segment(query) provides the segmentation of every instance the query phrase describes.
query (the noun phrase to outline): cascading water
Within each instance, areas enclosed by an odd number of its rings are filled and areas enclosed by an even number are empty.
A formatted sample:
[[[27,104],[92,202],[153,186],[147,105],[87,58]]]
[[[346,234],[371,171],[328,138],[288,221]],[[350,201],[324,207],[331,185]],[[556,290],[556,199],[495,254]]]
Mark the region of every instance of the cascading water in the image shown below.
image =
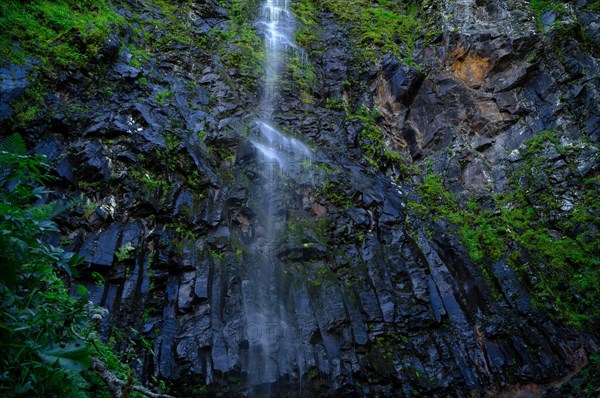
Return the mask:
[[[296,23],[289,9],[289,0],[268,0],[262,2],[261,11],[261,18],[258,22],[259,31],[265,36],[265,73],[263,85],[262,109],[263,117],[270,118],[272,114],[274,105],[277,100],[279,83],[281,72],[286,63],[286,58],[290,51],[297,50],[297,46],[293,42],[293,37],[296,27]]]
[[[274,126],[273,115],[279,99],[279,82],[287,64],[287,59],[292,52],[299,50],[292,41],[296,23],[289,9],[289,1],[271,1],[263,1],[261,9],[261,18],[257,23],[258,29],[265,37],[266,58],[263,91],[259,113],[261,117],[256,123],[256,133],[249,139],[255,149],[261,174],[265,177],[257,188],[258,206],[263,214],[254,245],[255,257],[252,268],[247,269],[246,277],[242,284],[248,353],[246,366],[249,387],[260,392],[260,396],[269,395],[271,386],[276,383],[281,375],[289,375],[296,371],[304,372],[302,349],[298,345],[298,337],[292,335],[291,321],[286,308],[286,292],[289,281],[277,256],[278,240],[285,229],[281,189],[281,177],[286,171],[311,158],[311,151],[298,140],[287,136]]]

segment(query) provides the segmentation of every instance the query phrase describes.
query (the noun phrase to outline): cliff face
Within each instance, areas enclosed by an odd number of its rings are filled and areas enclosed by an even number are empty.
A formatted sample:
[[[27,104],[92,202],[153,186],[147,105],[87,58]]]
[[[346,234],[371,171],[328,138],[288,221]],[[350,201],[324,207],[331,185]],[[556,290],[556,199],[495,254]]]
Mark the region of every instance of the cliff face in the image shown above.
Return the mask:
[[[525,1],[425,1],[419,15],[430,20],[416,40],[410,62],[387,54],[368,61],[356,49],[356,30],[329,1],[299,1],[295,11],[312,32],[304,56],[293,55],[273,117],[279,128],[310,146],[313,160],[270,170],[260,163],[249,140],[256,135],[261,83],[261,41],[251,34],[259,2],[216,2],[209,0],[168,7],[162,2],[122,1],[114,5],[128,24],[113,31],[96,65],[65,69],[50,79],[44,109],[32,120],[16,125],[10,107],[22,94],[30,66],[7,66],[2,70],[3,132],[14,126],[54,163],[59,195],[84,194],[89,200],[62,220],[64,245],[86,258],[82,278],[93,293],[92,300],[111,311],[103,330],[121,348],[135,351],[137,372],[143,381],[165,380],[180,394],[307,396],[456,396],[537,396],[587,365],[589,354],[598,350],[597,322],[598,289],[585,284],[598,277],[598,179],[600,119],[597,11],[584,1],[536,12]],[[268,289],[281,318],[255,323],[244,308],[263,289]],[[272,359],[251,350],[252,340],[263,337],[271,346]],[[280,232],[272,243],[263,239],[269,222]],[[275,373],[256,370],[267,363],[278,369]],[[314,8],[310,21],[304,19],[303,6]]]

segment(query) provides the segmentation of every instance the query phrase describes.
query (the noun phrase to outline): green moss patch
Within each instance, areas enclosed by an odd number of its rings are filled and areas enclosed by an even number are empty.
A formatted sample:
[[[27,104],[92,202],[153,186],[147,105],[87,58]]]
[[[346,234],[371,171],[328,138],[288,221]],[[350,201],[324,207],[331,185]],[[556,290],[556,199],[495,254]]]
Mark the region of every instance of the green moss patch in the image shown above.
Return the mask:
[[[22,62],[28,57],[34,57],[40,59],[44,63],[55,64],[62,66],[81,65],[97,54],[104,44],[111,28],[111,24],[124,24],[123,19],[110,8],[106,0],[87,0],[83,1],[69,0],[35,0],[26,2],[15,0],[3,0],[0,4],[0,29],[3,33],[0,39],[0,53],[3,58],[12,62]]]
[[[597,304],[600,297],[600,232],[597,227],[600,223],[600,204],[597,199],[598,176],[590,176],[577,182],[580,186],[571,206],[564,206],[563,193],[552,185],[533,190],[533,182],[552,172],[551,165],[542,155],[544,148],[554,147],[568,161],[575,157],[582,148],[575,146],[561,147],[555,131],[543,131],[526,144],[526,148],[522,153],[524,160],[522,167],[515,172],[510,193],[492,196],[485,206],[473,197],[462,204],[445,188],[442,177],[430,172],[416,189],[421,199],[417,202],[409,202],[409,208],[419,216],[446,220],[457,228],[458,233],[471,258],[480,266],[491,287],[494,286],[491,265],[502,258],[507,260],[531,292],[533,304],[546,309],[562,318],[567,324],[590,329],[600,318],[600,309]]]

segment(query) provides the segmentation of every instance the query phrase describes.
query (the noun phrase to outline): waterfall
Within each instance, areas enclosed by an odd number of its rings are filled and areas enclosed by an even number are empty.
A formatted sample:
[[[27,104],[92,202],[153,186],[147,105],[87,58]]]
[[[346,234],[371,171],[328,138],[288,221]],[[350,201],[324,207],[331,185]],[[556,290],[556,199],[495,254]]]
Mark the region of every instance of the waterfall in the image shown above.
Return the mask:
[[[283,235],[285,224],[281,177],[289,170],[311,158],[311,152],[308,147],[298,140],[285,134],[275,126],[273,115],[280,98],[279,83],[286,68],[289,55],[296,51],[300,51],[293,41],[296,22],[289,9],[289,0],[269,1],[262,2],[260,19],[257,23],[258,31],[264,35],[266,55],[264,69],[263,93],[258,111],[260,118],[255,121],[255,133],[249,139],[256,152],[256,158],[261,174],[266,176],[257,188],[258,201],[263,214],[254,244],[255,256],[252,266],[246,270],[246,278],[242,282],[242,293],[246,326],[248,386],[261,396],[269,395],[271,388],[281,375],[289,375],[295,371],[304,372],[303,350],[299,348],[298,337],[293,335],[295,328],[291,327],[289,312],[286,308],[287,278],[277,255],[279,238]]]
[[[277,101],[280,76],[285,65],[285,62],[290,51],[298,50],[293,41],[293,37],[296,27],[296,23],[289,9],[289,1],[285,0],[281,1],[263,1],[261,8],[261,18],[258,22],[258,29],[264,35],[265,41],[265,73],[263,85],[262,111],[263,115],[267,119],[271,117],[276,100]]]

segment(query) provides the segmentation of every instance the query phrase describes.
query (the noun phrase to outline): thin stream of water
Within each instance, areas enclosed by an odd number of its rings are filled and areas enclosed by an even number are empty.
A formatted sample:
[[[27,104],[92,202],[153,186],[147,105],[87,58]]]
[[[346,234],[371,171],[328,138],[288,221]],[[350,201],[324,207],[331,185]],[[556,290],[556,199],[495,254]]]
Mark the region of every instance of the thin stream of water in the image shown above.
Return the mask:
[[[258,163],[263,170],[262,174],[270,177],[260,186],[259,199],[264,215],[260,234],[256,240],[258,256],[257,261],[247,272],[247,277],[242,283],[242,289],[248,346],[248,387],[262,386],[260,396],[269,395],[269,391],[263,387],[275,384],[281,374],[289,374],[295,369],[303,370],[302,350],[298,349],[296,337],[290,335],[289,316],[285,308],[286,287],[282,270],[276,254],[277,250],[276,243],[284,228],[280,217],[283,199],[281,193],[281,176],[289,166],[311,158],[311,152],[308,147],[298,140],[285,134],[274,125],[273,114],[280,100],[279,83],[286,68],[290,54],[301,50],[292,42],[297,23],[289,9],[289,0],[269,0],[262,3],[260,19],[257,23],[257,29],[264,35],[266,52],[264,70],[263,92],[259,113],[261,117],[256,123],[256,134],[249,140],[256,151]]]

